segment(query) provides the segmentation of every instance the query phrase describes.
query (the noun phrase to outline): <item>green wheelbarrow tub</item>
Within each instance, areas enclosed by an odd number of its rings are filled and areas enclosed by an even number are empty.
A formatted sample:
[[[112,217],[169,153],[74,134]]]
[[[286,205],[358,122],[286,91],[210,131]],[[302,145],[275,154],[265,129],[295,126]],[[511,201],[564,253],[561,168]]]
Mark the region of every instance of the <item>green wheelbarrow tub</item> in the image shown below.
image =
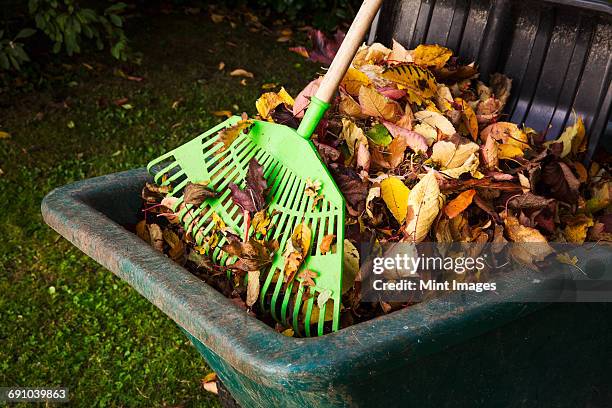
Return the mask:
[[[135,224],[139,219],[141,187],[149,177],[143,168],[86,180],[55,189],[42,202],[43,217],[50,226],[88,255],[123,279],[176,322],[185,332],[234,397],[243,407],[440,406],[512,406],[517,405],[578,406],[610,396],[609,370],[612,366],[612,308],[607,304],[527,304],[511,302],[512,296],[526,290],[518,274],[507,274],[505,284],[517,289],[503,298],[495,294],[462,295],[450,294],[317,338],[300,339],[283,336],[238,308],[228,299],[137,237],[123,226]]]

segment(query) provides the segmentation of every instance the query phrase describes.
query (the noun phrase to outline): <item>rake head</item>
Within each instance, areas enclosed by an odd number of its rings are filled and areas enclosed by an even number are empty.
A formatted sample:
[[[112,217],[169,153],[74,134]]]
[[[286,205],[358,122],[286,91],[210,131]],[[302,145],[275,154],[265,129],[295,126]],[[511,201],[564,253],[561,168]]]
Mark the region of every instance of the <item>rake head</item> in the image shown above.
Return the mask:
[[[227,150],[218,141],[217,132],[238,122],[241,117],[233,117],[187,143],[150,162],[147,168],[158,184],[174,186],[170,195],[179,198],[174,211],[183,203],[183,191],[188,182],[208,182],[208,187],[221,194],[216,198],[208,199],[198,207],[188,204],[179,212],[178,217],[188,234],[200,245],[215,226],[212,216],[214,212],[241,237],[245,221],[241,209],[232,201],[228,184],[233,183],[244,189],[250,159],[254,158],[263,168],[269,191],[266,198],[272,218],[272,226],[266,238],[278,240],[280,249],[275,253],[270,270],[261,272],[264,279],[261,286],[260,301],[262,307],[269,310],[274,319],[286,325],[291,324],[296,332],[307,336],[323,334],[327,308],[333,307],[332,330],[338,330],[341,301],[344,230],[344,199],[328,171],[321,161],[312,142],[299,136],[294,129],[281,125],[255,120],[248,134],[241,133]],[[282,254],[296,226],[301,223],[308,225],[313,233],[309,254],[301,267],[317,273],[314,286],[306,286],[300,277],[288,283],[284,282],[284,258]],[[320,181],[323,199],[313,207],[313,197],[305,196],[306,178]],[[236,260],[220,249],[226,242],[224,237],[210,253],[213,261],[221,265],[231,264]],[[335,234],[337,243],[335,251],[322,254],[320,247],[323,237],[330,234]],[[317,299],[322,292],[329,301],[316,305]],[[311,329],[316,325],[316,333]],[[313,317],[317,310],[318,318]]]

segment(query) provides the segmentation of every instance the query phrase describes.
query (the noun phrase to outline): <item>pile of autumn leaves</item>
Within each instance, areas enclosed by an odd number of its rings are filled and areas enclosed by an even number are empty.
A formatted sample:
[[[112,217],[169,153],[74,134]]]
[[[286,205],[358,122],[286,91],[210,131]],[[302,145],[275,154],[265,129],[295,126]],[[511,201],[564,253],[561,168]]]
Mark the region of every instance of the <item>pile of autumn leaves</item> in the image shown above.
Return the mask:
[[[513,254],[522,264],[533,266],[553,252],[547,242],[567,242],[581,244],[587,241],[612,240],[612,218],[608,215],[611,199],[609,177],[606,165],[593,162],[588,169],[581,163],[586,147],[585,129],[580,116],[556,140],[545,142],[543,133],[505,121],[502,112],[510,94],[512,80],[500,74],[491,75],[488,85],[479,80],[475,64],[461,65],[449,49],[435,45],[421,45],[409,51],[394,41],[392,49],[379,44],[361,46],[340,86],[339,94],[315,131],[313,142],[346,199],[347,210],[345,252],[345,281],[355,283],[344,295],[344,312],[371,317],[392,310],[387,304],[365,313],[358,295],[360,243],[414,242],[469,243],[539,243]],[[214,217],[215,228],[209,237],[197,237],[198,231],[182,231],[174,219],[169,187],[146,185],[142,195],[150,209],[160,205],[173,227],[162,229],[155,223],[141,223],[137,229],[138,234],[181,264],[194,264],[193,272],[245,307],[253,306],[259,294],[259,270],[264,271],[278,248],[278,243],[234,236],[218,216]],[[267,185],[259,162],[251,161],[244,191],[231,184],[232,199],[243,211],[250,227],[259,237],[265,237],[271,228],[273,215],[267,213],[264,195]],[[297,128],[322,79],[317,77],[294,99],[284,90],[264,93],[255,103],[260,119]],[[309,252],[310,237],[307,225],[299,224],[284,252],[292,280]],[[189,183],[184,192],[184,203],[198,206],[218,194],[205,186]],[[219,132],[217,140],[228,148],[241,132],[247,132],[253,122],[245,117],[236,124]],[[222,270],[206,256],[224,237],[227,241],[222,249],[238,261]],[[305,194],[319,199],[319,180],[309,180]],[[317,276],[302,270],[301,281],[313,283]],[[334,236],[324,238],[325,251],[331,247]],[[228,268],[235,272],[233,280],[228,280],[225,272]],[[243,287],[244,273],[248,273],[248,289]],[[576,259],[560,258],[563,262],[575,264]]]
[[[377,43],[360,48],[340,86],[339,95],[315,132],[314,142],[345,196],[349,215],[347,237],[361,241],[393,242],[397,241],[472,242],[568,242],[580,244],[589,239],[597,241],[610,239],[606,210],[610,204],[610,185],[607,171],[595,162],[587,170],[581,160],[587,144],[584,125],[580,117],[555,140],[545,143],[544,135],[532,129],[505,121],[502,112],[510,94],[512,80],[500,74],[491,75],[489,85],[480,81],[475,64],[461,65],[449,49],[436,45],[421,45],[409,51],[395,41],[391,49]],[[257,110],[262,119],[296,127],[322,78],[316,78],[294,99],[285,91],[265,93],[257,102]],[[521,256],[523,262],[531,265],[552,252],[547,245],[538,245],[533,252]]]

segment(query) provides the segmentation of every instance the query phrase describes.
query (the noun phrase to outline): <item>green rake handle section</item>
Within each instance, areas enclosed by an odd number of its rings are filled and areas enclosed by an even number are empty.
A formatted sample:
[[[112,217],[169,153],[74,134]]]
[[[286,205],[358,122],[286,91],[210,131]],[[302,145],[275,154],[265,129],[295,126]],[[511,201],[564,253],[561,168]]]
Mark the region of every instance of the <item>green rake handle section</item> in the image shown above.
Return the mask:
[[[311,102],[297,131],[299,135],[306,139],[310,138],[327,109],[353,59],[382,3],[383,0],[364,0],[353,22],[320,85]]]

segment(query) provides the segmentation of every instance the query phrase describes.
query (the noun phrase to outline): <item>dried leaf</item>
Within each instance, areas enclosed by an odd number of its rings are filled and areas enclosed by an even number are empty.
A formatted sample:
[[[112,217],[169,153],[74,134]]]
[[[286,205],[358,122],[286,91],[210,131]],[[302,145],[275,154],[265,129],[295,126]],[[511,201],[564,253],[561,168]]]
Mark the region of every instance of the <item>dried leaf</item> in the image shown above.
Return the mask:
[[[222,130],[218,133],[218,138],[223,144],[225,149],[230,147],[230,146],[238,136],[242,132],[248,132],[253,123],[251,120],[246,119],[242,119],[237,123]]]
[[[183,196],[185,204],[190,204],[195,206],[199,206],[207,199],[211,198],[215,198],[219,195],[214,191],[209,189],[204,185],[200,184],[188,183],[185,187],[183,192]]]
[[[383,200],[399,224],[402,224],[406,218],[408,203],[408,197],[410,193],[410,189],[408,189],[402,181],[395,177],[388,177],[381,182],[381,195]]]
[[[562,158],[566,157],[568,154],[582,152],[586,150],[585,137],[585,128],[581,117],[577,117],[574,125],[567,127],[557,140],[551,142],[547,142],[546,145],[549,146],[553,143],[562,143],[562,151],[559,157]]]
[[[547,240],[537,229],[521,225],[516,217],[506,214],[504,221],[506,231],[509,239],[514,242],[519,243],[527,243],[535,245],[524,245],[516,246],[517,251],[512,254],[517,256],[519,260],[527,264],[531,264],[537,261],[541,261],[547,256],[553,252]]]
[[[256,102],[256,107],[258,112],[263,119],[270,119],[270,112],[274,109],[279,105],[283,103],[291,107],[294,105],[294,101],[292,97],[288,94],[283,87],[279,92],[272,92],[264,93]]]
[[[587,235],[588,229],[594,225],[594,222],[592,218],[583,214],[571,217],[567,220],[566,225],[564,232],[564,235],[567,241],[575,244],[582,245],[586,239]]]
[[[353,169],[342,166],[334,165],[331,168],[334,179],[345,198],[348,212],[353,216],[358,216],[365,210],[365,202],[368,192],[368,184],[361,179],[358,174]]]
[[[238,69],[236,69],[230,72],[230,76],[236,76],[248,78],[254,78],[254,77],[253,73],[250,72],[240,68]]]
[[[362,129],[349,119],[342,118],[342,126],[341,138],[344,139],[348,147],[352,159],[355,154],[358,148],[358,144],[363,144],[368,147],[368,142]]]
[[[363,86],[368,87],[371,83],[367,75],[356,69],[351,67],[349,67],[340,85],[344,87],[345,91],[349,94],[353,96],[360,96],[360,88]]]
[[[518,147],[523,151],[529,147],[527,135],[522,131],[515,124],[507,122],[497,122],[487,127],[480,133],[482,140],[486,142],[488,137],[492,137],[499,142],[503,144],[507,144]]]
[[[486,167],[486,168],[491,170],[496,168],[499,163],[498,148],[498,143],[493,137],[487,139],[481,147],[481,155],[483,163]]]
[[[246,242],[242,242],[236,240],[226,244],[221,249],[230,255],[240,258],[235,262],[227,267],[231,269],[235,269],[247,272],[252,271],[259,271],[271,265],[274,254],[278,248],[278,243],[276,240],[270,241],[259,241],[252,237]]]
[[[437,85],[433,74],[428,70],[411,63],[406,63],[393,66],[383,71],[382,76],[385,79],[395,83],[399,86],[407,90],[409,99],[411,103],[422,104],[425,100],[434,96],[437,91]]]
[[[359,89],[359,103],[364,114],[393,122],[398,119],[402,114],[401,107],[395,102],[385,97],[375,90],[374,88],[364,86]]]
[[[267,183],[263,176],[263,168],[255,159],[251,159],[249,163],[249,168],[247,172],[246,182],[246,186],[244,190],[241,190],[235,183],[230,183],[228,187],[230,188],[233,202],[239,206],[245,211],[254,212],[262,210],[266,204],[264,194],[267,187]]]
[[[451,57],[453,54],[450,49],[437,45],[420,45],[413,51],[412,55],[415,63],[427,67],[438,68],[442,68]]]
[[[335,235],[333,234],[329,234],[324,236],[319,247],[321,252],[321,254],[325,254],[330,251],[331,247],[332,244],[335,239]]]
[[[158,251],[163,253],[163,248],[164,242],[163,233],[160,226],[157,224],[148,224],[148,230],[149,232],[151,245]]]
[[[427,235],[432,224],[440,210],[440,191],[437,180],[435,176],[435,171],[430,170],[414,187],[410,192],[408,199],[408,204],[409,212],[412,216],[407,218],[407,224],[405,229],[409,239],[413,242],[421,242]]]
[[[414,115],[416,119],[429,125],[440,130],[444,134],[450,136],[454,135],[456,131],[454,127],[450,121],[444,116],[440,113],[426,110],[424,111],[416,112]]]
[[[293,105],[293,115],[299,118],[303,117],[306,110],[310,102],[311,97],[315,95],[324,77],[319,77],[311,82],[298,94]]]
[[[260,288],[260,273],[259,269],[254,271],[248,271],[247,286],[246,305],[251,308],[256,302],[259,296]]]
[[[479,150],[479,146],[477,144],[470,142],[469,143],[456,145],[457,144],[447,141],[438,141],[433,145],[432,154],[430,158],[431,161],[436,164],[442,169],[453,169],[462,166]]]
[[[458,195],[458,196],[447,204],[444,209],[445,214],[451,219],[455,217],[464,211],[471,204],[474,197],[476,193],[476,190],[472,189],[471,190],[467,190]]]
[[[304,269],[304,270],[300,272],[297,276],[302,282],[303,286],[310,286],[312,287],[316,286],[314,279],[318,278],[319,274],[315,272],[308,269]]]
[[[474,141],[476,141],[478,136],[478,121],[475,113],[471,106],[467,102],[460,98],[455,98],[455,103],[459,105],[461,109],[463,123],[465,127],[468,131]]]
[[[580,184],[579,180],[575,177],[568,166],[562,162],[552,162],[547,164],[542,168],[541,181],[551,196],[557,198],[558,200],[570,203],[575,203],[578,199],[579,193],[578,191]]]
[[[409,130],[386,121],[384,121],[383,124],[388,130],[390,132],[394,139],[402,138],[406,146],[411,148],[414,152],[419,153],[426,153],[428,149],[428,144],[424,137],[420,134],[414,131]]]
[[[498,158],[501,160],[508,159],[512,159],[523,156],[523,151],[520,147],[510,144],[503,143],[498,145]]]
[[[350,240],[346,239],[344,241],[343,272],[342,289],[343,294],[353,287],[353,285],[359,274],[360,266],[360,255],[357,249]]]

